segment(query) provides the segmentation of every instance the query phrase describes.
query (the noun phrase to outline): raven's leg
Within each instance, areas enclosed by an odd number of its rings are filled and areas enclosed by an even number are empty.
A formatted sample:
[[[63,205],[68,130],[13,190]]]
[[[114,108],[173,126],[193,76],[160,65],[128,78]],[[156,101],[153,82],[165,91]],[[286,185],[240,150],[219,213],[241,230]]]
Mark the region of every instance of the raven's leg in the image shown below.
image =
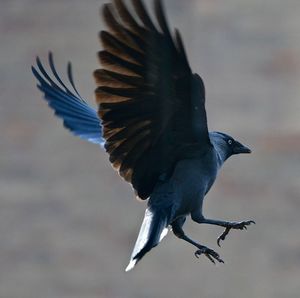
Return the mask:
[[[221,263],[225,263],[224,262],[220,257],[218,253],[211,249],[205,246],[199,244],[194,241],[185,235],[184,231],[183,231],[182,227],[186,219],[185,217],[180,217],[171,224],[174,235],[178,237],[180,239],[184,240],[197,247],[198,249],[195,253],[195,255],[198,259],[201,254],[204,254],[209,260],[215,264],[215,260],[216,260]]]
[[[208,219],[204,218],[201,212],[196,212],[191,214],[191,216],[194,221],[201,224],[203,223],[205,224],[209,224],[221,226],[225,228],[224,232],[219,236],[217,240],[218,246],[220,246],[220,240],[224,241],[226,237],[231,229],[237,229],[242,230],[247,229],[247,225],[248,226],[255,223],[253,220],[237,222],[236,221],[232,222],[217,220]]]

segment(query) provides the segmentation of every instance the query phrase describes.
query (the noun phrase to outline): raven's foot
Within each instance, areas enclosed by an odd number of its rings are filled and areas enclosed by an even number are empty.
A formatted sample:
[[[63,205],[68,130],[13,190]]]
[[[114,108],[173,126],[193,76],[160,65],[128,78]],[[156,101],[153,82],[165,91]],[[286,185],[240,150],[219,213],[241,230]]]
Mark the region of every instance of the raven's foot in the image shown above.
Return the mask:
[[[226,223],[226,226],[224,232],[218,237],[217,242],[217,243],[220,248],[220,243],[221,239],[223,242],[231,229],[247,230],[247,226],[251,225],[256,223],[252,220],[249,221],[235,222],[230,222]]]
[[[220,263],[224,263],[224,262],[220,257],[218,253],[211,249],[204,246],[201,246],[201,248],[195,252],[195,255],[198,259],[202,253],[203,254],[213,263],[216,264],[215,260],[219,262]]]

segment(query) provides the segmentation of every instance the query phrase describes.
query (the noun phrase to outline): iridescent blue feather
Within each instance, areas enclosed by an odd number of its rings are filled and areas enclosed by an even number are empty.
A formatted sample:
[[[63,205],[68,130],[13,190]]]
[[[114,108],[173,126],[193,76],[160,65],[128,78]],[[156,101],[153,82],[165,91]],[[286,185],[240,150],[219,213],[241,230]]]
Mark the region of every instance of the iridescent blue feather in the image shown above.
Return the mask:
[[[56,81],[52,80],[43,66],[39,58],[36,59],[37,67],[32,67],[32,71],[38,82],[37,86],[44,94],[44,98],[48,103],[48,104],[54,111],[55,115],[62,119],[64,126],[70,130],[75,135],[87,141],[101,145],[103,148],[104,140],[102,137],[102,127],[96,110],[89,106],[85,100],[80,96],[74,84],[74,79],[73,81],[71,64],[69,62],[67,71],[68,75],[68,80],[74,91],[73,93],[63,82],[56,71],[54,64],[52,53],[49,53],[49,63],[53,77],[55,77]]]

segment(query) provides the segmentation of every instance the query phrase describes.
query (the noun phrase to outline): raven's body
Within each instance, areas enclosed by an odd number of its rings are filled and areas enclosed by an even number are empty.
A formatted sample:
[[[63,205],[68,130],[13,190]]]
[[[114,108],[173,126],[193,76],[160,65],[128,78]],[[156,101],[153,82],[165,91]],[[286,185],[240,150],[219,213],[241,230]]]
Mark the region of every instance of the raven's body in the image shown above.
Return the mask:
[[[149,203],[148,205],[153,208],[169,209],[169,216],[168,223],[170,224],[179,217],[197,213],[201,213],[203,199],[205,195],[210,189],[216,178],[218,170],[218,158],[215,150],[213,148],[204,153],[202,157],[188,159],[184,159],[178,162],[170,178],[164,181],[158,183],[150,197]]]
[[[108,27],[107,31],[100,31],[100,39],[104,48],[98,55],[103,68],[95,70],[94,75],[98,86],[95,92],[98,106],[98,113],[81,98],[75,87],[70,64],[68,68],[68,77],[74,92],[70,91],[62,81],[55,69],[52,54],[49,55],[49,64],[56,82],[51,79],[38,58],[36,70],[33,66],[33,72],[39,82],[38,88],[43,92],[50,107],[54,109],[56,115],[63,119],[64,125],[76,135],[91,142],[104,145],[113,166],[125,180],[132,185],[137,196],[143,200],[148,200],[148,206],[130,262],[126,270],[131,270],[144,255],[161,241],[170,226],[175,235],[197,247],[196,256],[203,254],[213,262],[224,262],[216,252],[194,241],[185,235],[182,227],[188,215],[196,222],[222,226],[226,229],[217,241],[224,240],[230,229],[243,229],[254,221],[234,222],[206,219],[202,212],[203,199],[213,184],[222,165],[231,155],[251,152],[248,148],[224,133],[208,131],[205,107],[205,88],[201,77],[192,72],[179,31],[173,36],[167,23],[161,0],[154,0],[154,8],[157,24],[155,25],[141,0],[131,0],[135,13],[135,17],[122,0],[113,0],[113,4],[103,4],[103,17]]]

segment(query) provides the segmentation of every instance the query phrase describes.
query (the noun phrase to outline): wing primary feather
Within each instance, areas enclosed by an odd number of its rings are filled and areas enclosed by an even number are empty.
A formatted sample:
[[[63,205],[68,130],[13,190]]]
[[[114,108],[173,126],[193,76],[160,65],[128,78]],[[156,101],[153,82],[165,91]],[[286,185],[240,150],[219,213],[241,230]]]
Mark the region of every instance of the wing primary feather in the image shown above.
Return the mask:
[[[74,82],[72,71],[72,66],[71,62],[68,62],[67,68],[67,72],[68,78],[75,92],[79,97],[81,100],[85,102],[85,101],[81,96],[77,90],[77,89]]]
[[[133,126],[126,128],[124,128],[119,131],[107,139],[108,142],[113,142],[123,140],[123,139],[132,137],[133,135],[138,133],[144,130],[145,129],[149,128],[150,121],[146,121]]]
[[[154,0],[154,4],[156,16],[159,24],[161,28],[163,33],[165,34],[167,38],[172,40],[172,37],[170,32],[169,27],[166,20],[166,16],[165,15],[163,6],[161,0]]]
[[[126,39],[126,36],[124,36],[120,25],[116,19],[114,13],[113,14],[114,9],[113,5],[110,3],[108,3],[103,5],[102,12],[103,18],[105,22],[108,27],[113,33],[118,35],[118,34],[122,36]]]
[[[129,36],[132,41],[136,46],[135,48],[136,50],[140,50],[144,54],[147,48],[145,44],[145,40],[141,37],[145,35],[138,35],[131,31],[125,28],[124,27],[124,32]]]
[[[46,79],[47,79],[50,84],[54,87],[58,89],[61,89],[60,86],[57,85],[51,78],[47,73],[42,64],[39,57],[37,57],[36,60],[37,65],[39,70],[45,78]]]
[[[141,116],[151,115],[155,117],[157,113],[157,108],[153,107],[152,100],[152,96],[146,97],[139,101],[140,95],[135,98],[131,98],[122,102],[118,103],[101,103],[99,111],[102,119],[106,121],[110,121],[123,119],[130,118],[134,118],[140,115]]]
[[[123,74],[131,74],[136,75],[143,76],[144,72],[144,71],[143,67],[139,65],[125,60],[121,58],[106,51],[99,51],[98,55],[102,64],[107,66],[108,68],[112,68],[113,71],[116,67],[116,69],[121,72],[126,72]]]
[[[109,94],[127,98],[130,98],[135,97],[141,95],[141,92],[135,88],[115,88],[104,86],[99,86],[101,87],[97,87],[96,92],[97,93],[100,91],[102,91]]]
[[[68,93],[72,95],[74,95],[69,89],[63,82],[57,72],[55,66],[53,58],[53,56],[52,52],[49,52],[48,56],[48,60],[50,67],[51,70],[53,74],[57,80],[65,90]]]
[[[100,88],[98,87],[95,92],[96,96],[96,100],[98,104],[102,103],[106,103],[106,102],[110,103],[111,102],[116,102],[114,103],[126,101],[129,99],[123,96],[114,95],[110,93],[106,92]]]
[[[124,4],[123,0],[114,0],[114,3],[118,12],[119,15],[123,22],[125,23],[126,27],[134,32],[139,35],[143,34],[144,32],[143,28],[140,26],[139,25],[133,17],[127,8]]]
[[[114,13],[114,9],[113,5],[110,3],[108,4],[104,4],[102,11],[103,18],[105,22],[109,29],[113,32],[115,36],[123,40],[132,47],[136,49],[137,50],[139,50],[139,45],[133,40],[131,36],[128,32],[117,20]]]
[[[156,106],[153,106],[153,102],[152,101],[153,99],[150,95],[149,97],[145,96],[144,95],[142,99],[139,95],[137,98],[131,98],[127,100],[120,103],[113,103],[115,102],[107,103],[101,103],[100,106],[100,111],[103,110],[107,110],[115,112],[119,111],[121,113],[125,112],[123,111],[125,110],[129,110],[131,111],[135,109],[141,111],[139,112],[143,112],[150,109],[156,110]]]
[[[94,75],[98,85],[104,84],[102,85],[110,84],[114,85],[113,82],[119,82],[125,84],[126,86],[139,87],[141,88],[144,84],[144,80],[142,77],[130,76],[114,72],[104,69],[99,69],[94,72]]]
[[[136,125],[140,123],[142,121],[147,121],[149,120],[149,116],[148,115],[144,115],[131,119],[126,118],[124,119],[116,119],[113,121],[108,121],[105,123],[103,123],[104,131],[109,130],[119,128],[128,127],[132,125]]]
[[[143,23],[145,27],[152,31],[157,32],[157,30],[152,21],[144,5],[141,0],[132,0],[133,6],[136,12],[140,19]]]
[[[100,34],[100,38],[102,42],[104,48],[110,52],[119,56],[119,57],[123,57],[123,55],[126,60],[128,59],[132,62],[142,64],[144,60],[144,55],[140,52],[139,52],[122,42],[112,35],[106,31],[101,31]]]
[[[55,101],[55,105],[69,110],[70,111],[74,111],[75,114],[82,112],[87,112],[88,109],[92,109],[92,108],[85,106],[79,106],[77,102],[68,95],[66,95],[60,90],[54,90],[48,85],[44,82],[42,83],[40,82],[41,85],[37,85],[37,86],[40,91],[45,93],[45,98],[48,102],[53,101]],[[35,73],[33,74],[37,77],[38,81],[39,79]]]
[[[103,69],[99,69],[95,71],[94,72],[94,76],[97,86],[105,86],[117,88],[122,88],[135,87],[119,80],[117,80],[114,78],[113,78],[106,73],[105,73]]]
[[[81,111],[86,112],[88,108],[89,109],[93,110],[86,104],[87,105],[78,105],[77,100],[78,102],[78,99],[72,95],[72,96],[64,91],[58,87],[53,88],[39,73],[32,65],[32,72],[39,82],[40,85],[36,85],[41,91],[45,93],[46,99],[48,102],[48,95],[49,97],[49,101],[55,100],[57,104],[65,105],[66,108],[71,109],[72,109],[78,112]]]
[[[184,64],[190,73],[191,71],[190,66],[188,61],[185,48],[182,40],[181,35],[178,29],[175,29],[175,34],[176,44],[178,48],[178,50],[182,59],[183,59],[183,66]]]
[[[121,166],[119,170],[121,175],[126,181],[131,182],[132,179],[133,169],[138,160],[151,145],[151,143],[149,140],[145,140],[141,139],[134,147],[124,158],[122,162]],[[128,173],[129,168],[130,169],[130,173]]]
[[[138,125],[137,126],[143,121],[139,120],[140,114],[138,110],[136,109],[134,110],[125,110],[123,113],[112,111],[109,112],[104,114],[102,117],[103,120],[109,122],[114,120],[116,123],[120,123],[118,127],[125,127],[124,124],[125,123],[129,123],[131,122],[127,122],[128,117],[132,117],[133,118],[138,119],[135,123],[134,125]],[[144,113],[143,114],[143,119],[148,122],[150,122],[150,120],[149,120],[153,115],[153,111],[149,111]]]
[[[145,130],[138,134],[136,134],[130,139],[126,139],[118,146],[109,152],[110,156],[110,160],[113,164],[116,160],[118,160],[120,156],[125,155],[130,151],[130,149],[134,148],[138,142],[145,138],[150,132],[149,130]]]

